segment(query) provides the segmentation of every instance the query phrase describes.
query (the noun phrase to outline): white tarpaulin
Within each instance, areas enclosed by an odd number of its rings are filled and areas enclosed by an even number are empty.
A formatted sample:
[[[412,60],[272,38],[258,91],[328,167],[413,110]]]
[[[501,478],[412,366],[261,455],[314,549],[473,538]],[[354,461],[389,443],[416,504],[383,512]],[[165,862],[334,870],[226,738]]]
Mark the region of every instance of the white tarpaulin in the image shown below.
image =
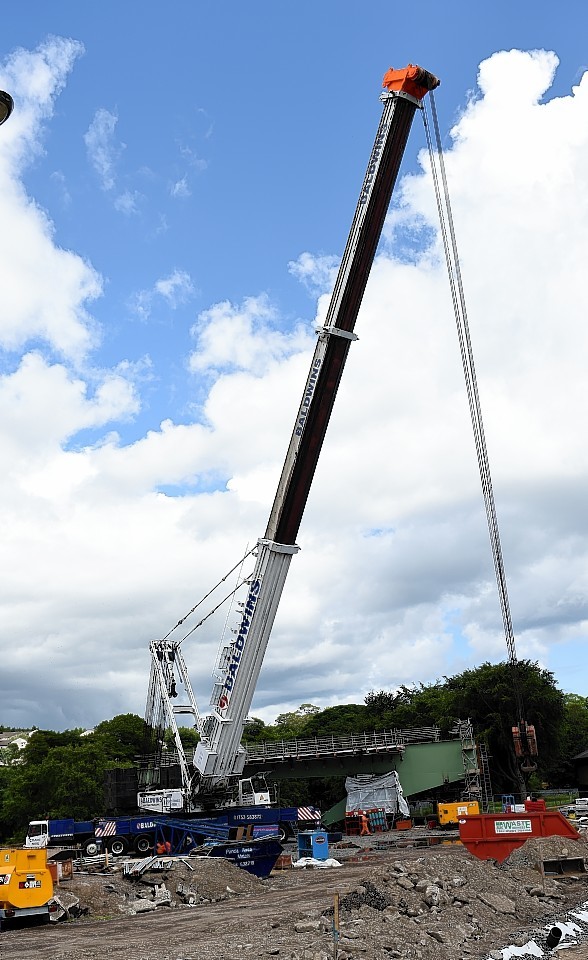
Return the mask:
[[[383,809],[388,813],[395,814],[399,812],[405,816],[409,816],[409,809],[396,771],[392,771],[380,777],[372,777],[346,778],[345,787],[347,792],[346,811],[363,810],[376,808]]]

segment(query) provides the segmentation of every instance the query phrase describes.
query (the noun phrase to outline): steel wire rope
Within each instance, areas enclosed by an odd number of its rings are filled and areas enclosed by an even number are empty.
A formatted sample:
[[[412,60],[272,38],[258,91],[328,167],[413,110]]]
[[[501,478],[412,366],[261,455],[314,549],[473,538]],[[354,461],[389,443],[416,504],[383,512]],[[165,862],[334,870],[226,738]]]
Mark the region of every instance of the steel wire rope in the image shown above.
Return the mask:
[[[520,682],[514,634],[496,510],[480,402],[463,285],[439,127],[434,94],[430,91],[430,100],[436,143],[436,151],[443,190],[441,191],[428,119],[425,104],[422,112],[444,250],[457,329],[479,469],[503,624],[509,659],[512,667],[516,702],[520,721],[524,716],[524,708]]]
[[[228,600],[232,597],[249,578],[245,577],[237,584],[235,588],[231,591],[213,608],[178,642],[178,646],[193,633]]]
[[[187,614],[176,623],[161,640],[161,642],[169,638],[169,636],[191,616],[201,604],[217,590],[220,585],[227,580],[235,570],[243,565],[244,561],[255,551],[256,546],[246,552],[244,556],[225,574],[217,584],[213,587],[189,610]],[[228,599],[231,597],[242,584],[243,580],[235,589],[204,618],[197,626],[199,626]],[[189,632],[191,633],[198,627],[195,627]]]

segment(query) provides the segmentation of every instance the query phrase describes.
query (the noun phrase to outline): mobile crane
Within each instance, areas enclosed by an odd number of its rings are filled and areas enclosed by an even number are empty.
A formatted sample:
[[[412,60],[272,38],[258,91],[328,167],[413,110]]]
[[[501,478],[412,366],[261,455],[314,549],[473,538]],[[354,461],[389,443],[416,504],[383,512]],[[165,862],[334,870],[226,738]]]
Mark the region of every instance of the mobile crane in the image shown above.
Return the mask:
[[[426,94],[440,85],[437,78],[419,66],[410,65],[404,70],[389,69],[383,78],[382,113],[343,257],[339,268],[324,326],[317,331],[318,337],[265,534],[257,541],[255,566],[250,579],[239,628],[233,640],[223,646],[216,668],[209,715],[200,716],[179,641],[167,639],[150,642],[151,670],[146,722],[155,758],[167,729],[173,732],[181,773],[182,789],[150,789],[139,794],[139,807],[152,812],[193,812],[234,805],[269,805],[269,795],[263,780],[241,780],[247,753],[240,742],[291,561],[298,549],[296,539],[348,352],[355,337],[354,328],[414,116]],[[176,716],[190,714],[200,738],[190,764],[179,734]],[[184,703],[175,703],[178,682],[182,685]]]

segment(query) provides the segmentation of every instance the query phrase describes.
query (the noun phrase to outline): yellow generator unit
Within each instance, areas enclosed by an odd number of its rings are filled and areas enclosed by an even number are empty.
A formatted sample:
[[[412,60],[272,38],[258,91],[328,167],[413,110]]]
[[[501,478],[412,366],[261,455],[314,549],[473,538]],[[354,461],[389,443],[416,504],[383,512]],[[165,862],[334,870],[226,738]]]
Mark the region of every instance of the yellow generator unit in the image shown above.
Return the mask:
[[[47,850],[13,849],[0,849],[0,929],[5,921],[37,916],[43,923],[49,920],[49,902],[53,896],[53,880],[47,864]]]
[[[466,816],[480,813],[479,804],[477,801],[463,801],[459,802],[443,804],[439,803],[437,807],[437,814],[439,826],[447,827],[452,826],[458,826],[460,819]]]

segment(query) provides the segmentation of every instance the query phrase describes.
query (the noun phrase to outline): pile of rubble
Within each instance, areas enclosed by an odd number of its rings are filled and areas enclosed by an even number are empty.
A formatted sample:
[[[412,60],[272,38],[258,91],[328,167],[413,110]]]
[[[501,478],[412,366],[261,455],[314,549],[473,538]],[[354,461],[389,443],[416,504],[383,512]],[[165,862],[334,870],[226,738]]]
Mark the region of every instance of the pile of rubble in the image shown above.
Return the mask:
[[[332,960],[336,942],[338,960],[405,958],[409,960],[499,960],[516,955],[502,950],[507,944],[522,948],[533,935],[543,945],[552,924],[575,908],[580,932],[588,941],[588,875],[551,877],[537,869],[543,861],[572,856],[588,868],[588,847],[585,842],[555,837],[529,840],[502,864],[478,860],[459,847],[410,852],[403,858],[390,853],[366,863],[347,864],[335,870],[284,870],[263,881],[220,859],[191,859],[176,862],[169,870],[148,871],[131,882],[122,872],[74,878],[69,889],[93,920],[158,910],[158,930],[165,916],[179,918],[173,927],[168,926],[167,952],[161,952],[161,958],[261,957],[277,956],[281,960]],[[191,909],[199,927],[180,925],[178,910]],[[217,903],[222,901],[223,912],[220,927]],[[159,960],[160,954],[154,951],[149,960]]]
[[[119,867],[107,872],[95,871],[91,873],[74,875],[72,882],[60,887],[56,898],[67,910],[67,919],[75,919],[79,916],[88,916],[94,919],[108,919],[122,914],[131,915],[149,912],[160,907],[197,906],[221,901],[237,895],[255,891],[260,882],[256,877],[222,859],[202,858],[171,859],[169,868],[148,869],[132,879],[126,879]]]
[[[567,898],[559,880],[541,877],[528,867],[506,867],[453,853],[400,861],[371,869],[365,881],[339,902],[340,917],[339,959],[360,956],[377,958],[382,957],[414,958],[420,960],[447,960],[490,956],[499,944],[527,942],[529,928],[545,926],[562,909]],[[334,910],[329,910],[321,916],[330,920]],[[493,954],[502,958],[502,951]],[[588,883],[583,897],[588,895]],[[317,918],[320,930],[322,918]]]

